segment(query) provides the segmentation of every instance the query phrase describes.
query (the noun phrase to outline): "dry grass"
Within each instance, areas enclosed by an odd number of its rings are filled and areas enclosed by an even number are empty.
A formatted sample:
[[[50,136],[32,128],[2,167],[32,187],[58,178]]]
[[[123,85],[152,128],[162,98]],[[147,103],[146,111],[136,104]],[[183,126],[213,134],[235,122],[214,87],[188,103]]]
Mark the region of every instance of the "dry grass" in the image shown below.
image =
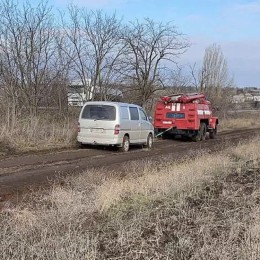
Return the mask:
[[[173,193],[179,193],[185,190],[191,189],[201,182],[206,180],[216,173],[222,173],[227,171],[231,167],[231,162],[228,158],[221,155],[216,155],[212,161],[212,155],[202,153],[196,158],[200,157],[203,158],[203,167],[200,159],[195,159],[191,164],[190,160],[187,160],[181,164],[176,163],[174,164],[165,165],[160,169],[153,167],[144,169],[142,176],[134,179],[130,177],[119,181],[111,180],[106,182],[97,189],[97,208],[101,211],[108,209],[122,199],[130,196],[139,195],[155,199],[162,196]]]
[[[3,119],[0,124],[0,145],[1,143],[0,154],[5,154],[19,152],[24,152],[57,148],[67,147],[75,145],[76,137],[77,121],[76,117],[74,118],[66,117],[57,118],[53,116],[49,115],[44,115],[36,117],[26,117],[22,119],[16,118],[10,123]]]
[[[228,117],[224,119],[220,119],[220,129],[221,131],[232,130],[237,130],[242,129],[259,127],[260,125],[259,116],[260,112],[259,110],[259,113],[247,113],[235,115],[231,115]]]
[[[179,163],[171,163],[170,157],[162,159],[162,163],[157,163],[146,161],[135,166],[132,162],[128,166],[129,173],[125,179],[113,178],[102,178],[103,174],[93,171],[66,180],[63,186],[55,185],[51,191],[28,195],[23,204],[14,208],[10,206],[0,213],[0,259],[185,259],[259,259],[259,227],[260,211],[259,207],[260,195],[259,163],[260,159],[260,141],[258,137],[252,142],[233,147],[218,154],[208,155],[206,151]]]

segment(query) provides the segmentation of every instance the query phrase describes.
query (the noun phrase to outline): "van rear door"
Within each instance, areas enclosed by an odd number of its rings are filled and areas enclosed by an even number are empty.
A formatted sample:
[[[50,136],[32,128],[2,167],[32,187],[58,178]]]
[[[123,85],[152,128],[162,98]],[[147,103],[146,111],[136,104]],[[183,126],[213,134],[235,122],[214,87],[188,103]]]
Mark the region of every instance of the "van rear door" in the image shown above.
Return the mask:
[[[87,104],[83,109],[81,114],[80,123],[80,134],[85,137],[91,142],[104,143],[108,142],[114,135],[114,131],[116,123],[116,106],[112,105],[100,104]]]

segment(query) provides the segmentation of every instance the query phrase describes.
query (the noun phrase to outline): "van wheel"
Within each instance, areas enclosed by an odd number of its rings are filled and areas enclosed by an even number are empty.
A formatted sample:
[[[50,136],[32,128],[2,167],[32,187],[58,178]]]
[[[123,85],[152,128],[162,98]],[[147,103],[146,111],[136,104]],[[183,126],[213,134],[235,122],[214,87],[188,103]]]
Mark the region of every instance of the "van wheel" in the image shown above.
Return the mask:
[[[82,144],[84,143],[77,142],[77,143],[76,147],[80,149],[83,149],[88,148],[87,144]]]
[[[153,138],[152,134],[149,134],[147,138],[147,141],[145,145],[143,146],[149,149],[151,149],[153,145]]]
[[[123,152],[128,152],[130,147],[130,144],[129,137],[125,135],[123,138],[122,147],[121,146],[119,150]]]

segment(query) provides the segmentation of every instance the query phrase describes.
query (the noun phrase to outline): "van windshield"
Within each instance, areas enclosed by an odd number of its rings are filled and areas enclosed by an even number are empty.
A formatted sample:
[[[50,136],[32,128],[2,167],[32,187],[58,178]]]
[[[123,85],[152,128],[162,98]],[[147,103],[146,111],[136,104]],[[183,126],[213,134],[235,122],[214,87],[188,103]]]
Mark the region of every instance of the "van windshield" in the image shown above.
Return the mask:
[[[82,113],[82,119],[86,119],[103,120],[108,120],[112,121],[116,119],[116,109],[114,106],[106,105],[86,105]]]

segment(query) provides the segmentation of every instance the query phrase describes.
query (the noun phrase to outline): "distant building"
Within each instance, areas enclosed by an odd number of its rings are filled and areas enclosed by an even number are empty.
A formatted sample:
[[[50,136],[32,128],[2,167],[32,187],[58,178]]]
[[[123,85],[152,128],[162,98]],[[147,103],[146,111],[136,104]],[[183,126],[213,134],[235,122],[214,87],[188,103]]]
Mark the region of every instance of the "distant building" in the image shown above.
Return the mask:
[[[245,101],[253,101],[254,97],[251,93],[245,93],[244,97],[245,95]]]
[[[85,79],[85,84],[80,80],[75,80],[70,83],[68,87],[68,105],[71,106],[80,106],[80,107],[84,105],[84,103],[90,100],[105,100],[103,99],[114,101],[121,101],[123,96],[123,94],[121,90],[117,88],[113,88],[112,86],[106,86],[105,94],[100,92],[100,89],[96,87],[96,89],[91,83],[91,79]]]
[[[245,102],[245,95],[242,93],[235,95],[232,97],[232,103],[241,103]]]
[[[260,102],[260,94],[256,95],[254,95],[253,100],[254,101]]]
[[[85,83],[81,80],[77,80],[71,81],[71,82],[68,87],[68,105],[71,106],[83,106],[85,102],[92,99],[93,97],[93,88],[91,85],[91,79],[85,79]]]

